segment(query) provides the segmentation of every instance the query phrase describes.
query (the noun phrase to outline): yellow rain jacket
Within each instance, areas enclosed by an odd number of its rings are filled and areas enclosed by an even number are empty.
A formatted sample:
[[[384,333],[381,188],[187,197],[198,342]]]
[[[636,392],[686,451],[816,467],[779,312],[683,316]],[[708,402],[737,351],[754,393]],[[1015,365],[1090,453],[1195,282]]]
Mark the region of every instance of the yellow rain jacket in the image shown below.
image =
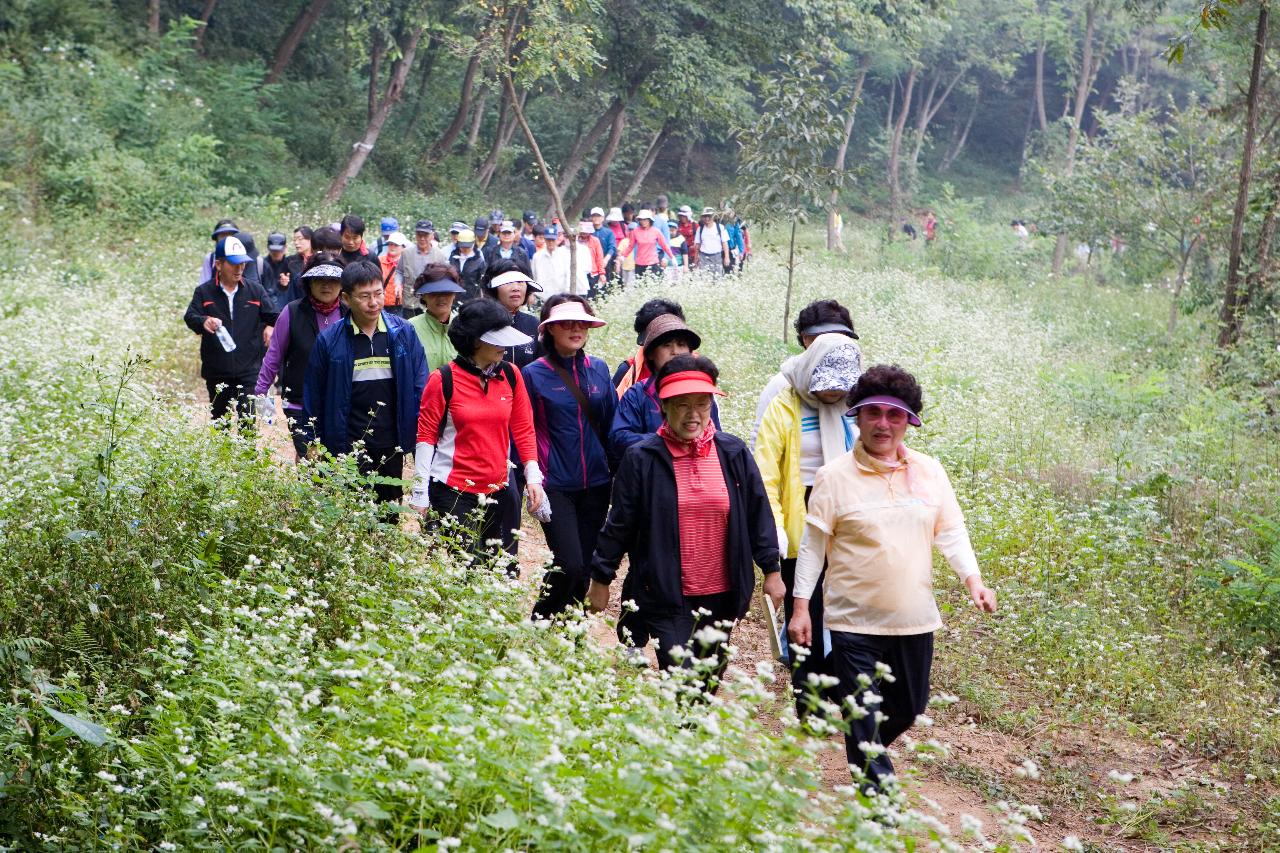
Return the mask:
[[[756,441],[754,456],[761,473],[765,489],[778,529],[785,532],[787,541],[781,551],[784,558],[793,559],[797,557],[800,544],[803,537],[806,514],[804,487],[801,483],[800,469],[801,401],[794,389],[789,386],[775,397],[764,414]]]

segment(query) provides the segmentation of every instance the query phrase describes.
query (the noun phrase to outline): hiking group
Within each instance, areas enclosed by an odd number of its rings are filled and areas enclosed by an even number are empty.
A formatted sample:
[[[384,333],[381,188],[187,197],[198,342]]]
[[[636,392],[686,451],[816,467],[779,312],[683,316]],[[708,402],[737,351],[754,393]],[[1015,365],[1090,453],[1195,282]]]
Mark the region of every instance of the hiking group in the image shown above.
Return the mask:
[[[670,218],[665,196],[650,206],[590,209],[571,248],[557,222],[543,226],[530,211],[517,224],[495,211],[469,225],[454,221],[444,244],[430,219],[417,220],[411,242],[387,216],[372,246],[355,214],[322,228],[295,228],[291,255],[281,232],[268,236],[268,255],[259,258],[252,237],[227,219],[219,222],[184,321],[201,338],[200,358],[215,423],[253,432],[258,410],[274,411],[277,387],[298,460],[352,454],[391,524],[402,501],[421,514],[424,536],[448,536],[488,564],[514,573],[524,508],[540,523],[554,562],[542,579],[532,616],[553,622],[585,608],[604,610],[625,556],[618,636],[632,650],[654,645],[660,668],[691,667],[698,690],[714,692],[728,663],[730,630],[747,612],[761,578],[764,595],[783,610],[789,642],[782,638],[798,714],[843,719],[848,760],[854,777],[877,789],[894,777],[887,749],[925,709],[939,612],[932,589],[933,549],[942,552],[981,611],[995,611],[995,594],[983,583],[954,490],[940,463],[904,444],[908,427],[922,425],[923,391],[914,376],[896,365],[864,366],[851,314],[832,298],[809,303],[794,322],[801,353],[786,359],[761,393],[749,442],[721,430],[719,370],[677,302],[655,297],[635,314],[636,352],[613,369],[587,352],[591,334],[606,327],[590,300],[616,286],[736,272],[751,255],[748,233],[731,211],[682,207]],[[570,286],[569,249],[580,253],[579,282]],[[413,471],[408,500],[400,484],[408,457]]]

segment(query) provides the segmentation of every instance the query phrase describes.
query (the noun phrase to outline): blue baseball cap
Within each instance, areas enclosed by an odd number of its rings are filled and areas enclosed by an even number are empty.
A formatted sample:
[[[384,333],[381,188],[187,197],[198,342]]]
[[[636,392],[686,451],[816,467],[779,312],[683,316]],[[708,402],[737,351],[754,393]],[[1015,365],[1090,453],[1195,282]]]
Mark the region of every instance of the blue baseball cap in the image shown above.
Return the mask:
[[[241,240],[233,236],[229,236],[221,239],[217,242],[215,250],[215,260],[225,260],[234,264],[240,264],[249,263],[252,259],[248,254]]]
[[[380,224],[380,231],[385,234],[399,230],[399,225],[398,220],[394,217],[382,217]]]
[[[559,228],[555,225],[549,225],[545,227],[544,236],[548,239],[556,239],[559,234]]]

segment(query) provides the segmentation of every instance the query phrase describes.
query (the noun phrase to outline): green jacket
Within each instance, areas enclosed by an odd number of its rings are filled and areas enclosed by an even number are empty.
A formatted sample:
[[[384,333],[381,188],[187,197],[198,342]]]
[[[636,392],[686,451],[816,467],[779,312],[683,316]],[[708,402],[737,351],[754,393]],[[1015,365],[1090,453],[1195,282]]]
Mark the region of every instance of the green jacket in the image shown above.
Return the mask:
[[[416,333],[426,354],[428,370],[433,371],[451,361],[457,353],[447,335],[448,326],[437,321],[433,316],[425,312],[412,318],[409,323]]]

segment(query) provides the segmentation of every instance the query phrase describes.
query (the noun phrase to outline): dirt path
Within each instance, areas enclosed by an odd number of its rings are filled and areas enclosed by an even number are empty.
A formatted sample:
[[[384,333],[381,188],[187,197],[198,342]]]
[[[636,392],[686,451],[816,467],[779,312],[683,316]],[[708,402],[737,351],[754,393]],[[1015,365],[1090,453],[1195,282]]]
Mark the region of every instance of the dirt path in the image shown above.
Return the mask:
[[[1034,807],[1025,824],[1036,848],[1060,849],[1063,839],[1074,835],[1088,850],[1125,851],[1178,849],[1262,849],[1233,834],[1233,826],[1250,805],[1239,800],[1216,766],[1187,755],[1172,740],[1145,741],[1113,729],[1056,720],[1047,712],[1034,715],[1039,723],[1006,732],[994,721],[984,720],[963,702],[930,711],[934,726],[914,728],[907,737],[940,743],[940,754],[922,759],[898,743],[894,759],[913,805],[944,823],[960,843],[981,847],[974,825],[988,841],[999,841],[1007,808]],[[737,664],[750,672],[758,661],[772,660],[764,617],[754,608],[733,632]],[[534,578],[550,556],[539,526],[526,518],[518,563],[532,603]],[[833,737],[831,748],[818,756],[823,779],[831,788],[849,783],[842,742]],[[293,463],[293,448],[280,410],[271,425],[261,424],[262,439],[284,465]],[[612,625],[620,613],[619,583],[614,584],[609,610],[592,624],[591,633],[606,648],[619,644]],[[784,678],[773,684],[774,701],[761,709],[760,723],[779,732],[789,699]],[[207,421],[206,409],[197,406],[192,422]],[[202,387],[192,393],[203,404]]]

